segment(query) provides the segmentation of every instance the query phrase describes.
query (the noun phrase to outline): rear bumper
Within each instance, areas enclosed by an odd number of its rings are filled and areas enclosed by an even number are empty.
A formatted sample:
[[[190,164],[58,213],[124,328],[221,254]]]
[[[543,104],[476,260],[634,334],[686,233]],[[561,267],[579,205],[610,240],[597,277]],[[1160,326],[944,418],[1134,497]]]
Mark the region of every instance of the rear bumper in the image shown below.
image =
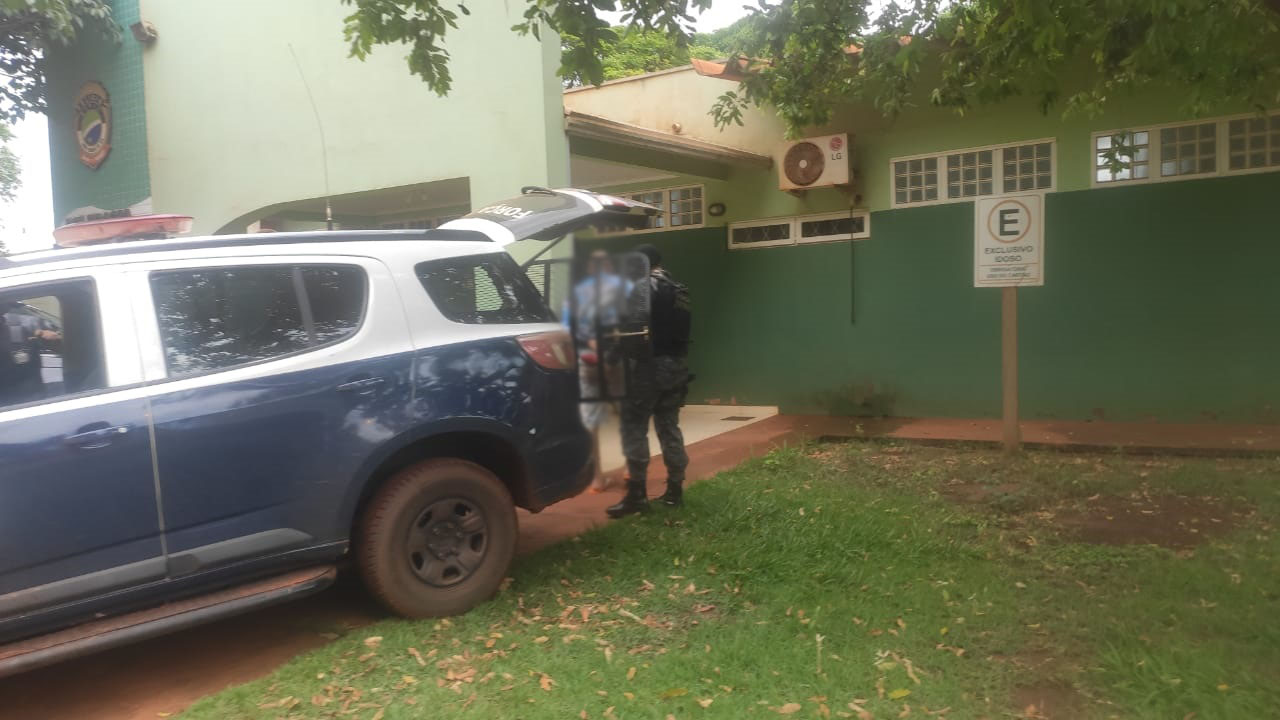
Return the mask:
[[[551,446],[538,451],[530,464],[530,475],[534,482],[534,490],[529,509],[536,512],[552,504],[578,495],[591,483],[593,471],[592,456],[593,448],[590,434],[579,425],[577,432],[569,433]]]
[[[531,446],[528,455],[528,469],[533,491],[529,509],[535,511],[580,493],[591,480],[594,445],[591,434],[583,425],[579,408],[579,381],[576,369],[571,371],[538,371],[538,390],[535,394],[533,422],[528,430]]]

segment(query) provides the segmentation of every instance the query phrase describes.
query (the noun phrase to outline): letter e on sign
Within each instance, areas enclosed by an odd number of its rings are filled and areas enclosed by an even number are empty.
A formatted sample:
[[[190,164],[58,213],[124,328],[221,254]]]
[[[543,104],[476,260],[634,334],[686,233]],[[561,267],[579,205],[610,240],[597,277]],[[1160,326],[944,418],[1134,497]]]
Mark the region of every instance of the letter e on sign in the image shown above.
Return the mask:
[[[1044,285],[1043,264],[1043,236],[1044,228],[1043,195],[1034,194],[977,199],[975,203],[975,236],[974,287],[1039,286]]]

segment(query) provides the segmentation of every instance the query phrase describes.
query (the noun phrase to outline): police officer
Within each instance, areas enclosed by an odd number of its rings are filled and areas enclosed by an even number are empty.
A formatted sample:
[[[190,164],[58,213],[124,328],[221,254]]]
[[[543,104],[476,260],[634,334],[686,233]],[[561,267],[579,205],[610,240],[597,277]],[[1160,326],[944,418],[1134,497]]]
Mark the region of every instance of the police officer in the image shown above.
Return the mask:
[[[616,518],[648,510],[646,479],[649,460],[648,428],[651,416],[658,436],[667,473],[667,487],[659,502],[674,508],[682,504],[682,490],[688,459],[678,421],[679,411],[684,404],[691,378],[686,361],[691,327],[691,309],[687,287],[673,279],[662,265],[661,256],[656,247],[646,244],[634,249],[648,259],[650,268],[650,332],[648,345],[628,357],[630,385],[622,405],[621,422],[622,445],[628,468],[627,492],[621,502],[608,508],[607,515]]]

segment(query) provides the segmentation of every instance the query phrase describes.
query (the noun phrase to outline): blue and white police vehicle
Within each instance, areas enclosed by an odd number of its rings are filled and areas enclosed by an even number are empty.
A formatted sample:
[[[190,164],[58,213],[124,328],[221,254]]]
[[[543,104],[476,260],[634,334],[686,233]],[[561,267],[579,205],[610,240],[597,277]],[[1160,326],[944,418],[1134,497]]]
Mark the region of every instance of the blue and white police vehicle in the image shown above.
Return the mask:
[[[589,482],[591,442],[578,417],[578,377],[571,340],[505,246],[522,239],[553,239],[588,224],[643,224],[653,208],[593,193],[529,188],[518,198],[482,208],[437,230],[286,233],[138,241],[0,257],[0,608],[0,675],[314,592],[331,582],[342,561],[354,566],[372,594],[393,612],[410,618],[461,613],[494,595],[508,570],[517,540],[516,507],[536,511],[578,493]]]

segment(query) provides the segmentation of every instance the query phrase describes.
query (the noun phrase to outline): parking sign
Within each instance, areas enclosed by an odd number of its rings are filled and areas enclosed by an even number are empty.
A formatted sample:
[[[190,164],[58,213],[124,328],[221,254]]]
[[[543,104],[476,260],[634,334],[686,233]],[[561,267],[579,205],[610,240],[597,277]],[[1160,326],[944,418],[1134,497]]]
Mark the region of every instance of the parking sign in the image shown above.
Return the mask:
[[[1042,286],[1044,282],[1044,227],[1043,196],[1036,194],[977,199],[975,203],[975,240],[974,287],[999,287]]]

